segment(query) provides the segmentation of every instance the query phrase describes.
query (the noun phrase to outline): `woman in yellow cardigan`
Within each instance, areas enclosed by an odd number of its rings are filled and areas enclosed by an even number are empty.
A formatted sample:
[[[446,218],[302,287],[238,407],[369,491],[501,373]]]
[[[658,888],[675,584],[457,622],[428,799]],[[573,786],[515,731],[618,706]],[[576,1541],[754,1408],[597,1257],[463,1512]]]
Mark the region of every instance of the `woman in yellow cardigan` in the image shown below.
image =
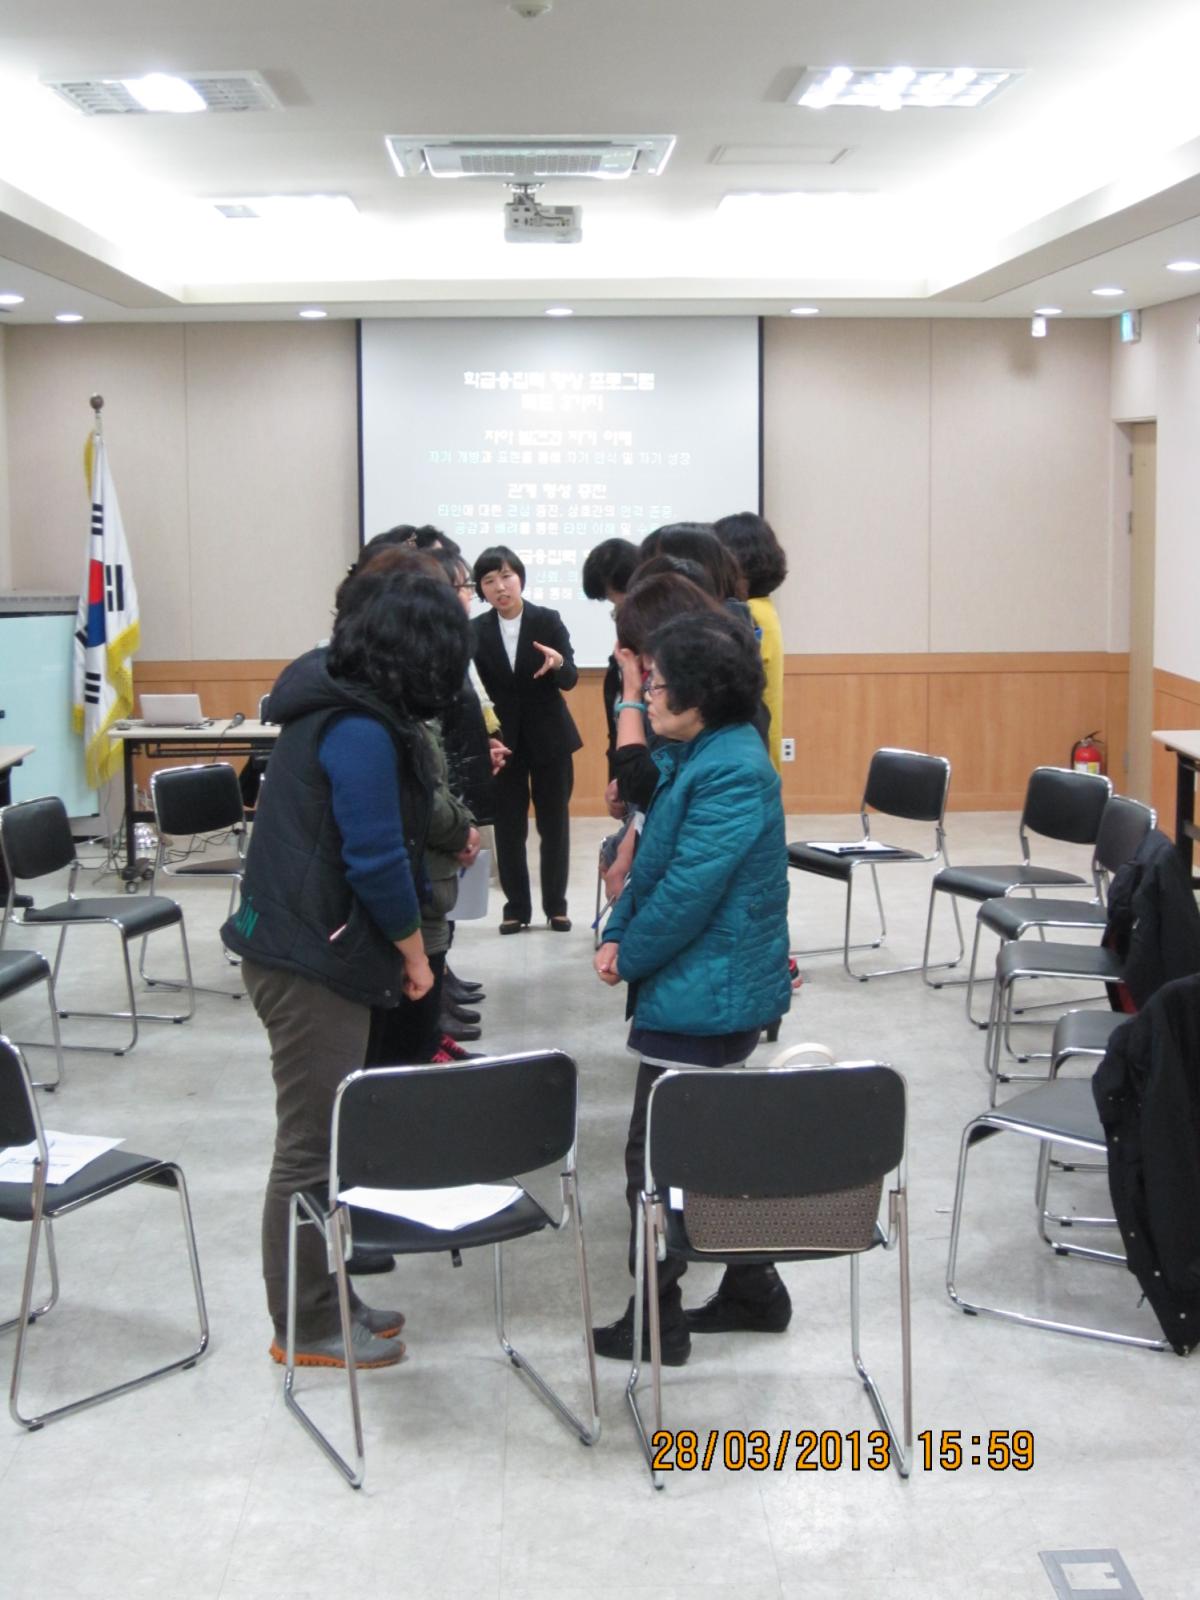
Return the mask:
[[[783,584],[787,575],[787,558],[769,523],[755,513],[745,512],[724,517],[714,524],[716,533],[737,560],[742,572],[741,598],[747,601],[759,637],[761,657],[766,680],[764,700],[770,714],[768,748],[771,760],[777,772],[781,772],[782,752],[784,655],[780,620],[770,595]]]

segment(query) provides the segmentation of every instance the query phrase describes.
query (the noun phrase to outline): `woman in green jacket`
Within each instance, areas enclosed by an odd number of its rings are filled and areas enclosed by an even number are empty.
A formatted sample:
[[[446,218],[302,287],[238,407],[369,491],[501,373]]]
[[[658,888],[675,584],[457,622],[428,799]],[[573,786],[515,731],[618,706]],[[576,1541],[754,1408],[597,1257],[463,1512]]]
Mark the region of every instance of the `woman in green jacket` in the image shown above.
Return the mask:
[[[765,1026],[788,1010],[787,856],[780,783],[752,722],[764,684],[755,636],[742,621],[726,613],[676,617],[653,634],[644,694],[653,730],[671,742],[654,756],[661,771],[629,882],[613,910],[593,964],[605,984],[629,983],[630,1047],[640,1062],[625,1159],[632,1223],[630,1266],[632,1270],[638,1199],[643,1183],[646,1105],[651,1087],[663,1070],[683,1066],[730,1067],[744,1064]],[[681,1366],[690,1352],[690,1332],[782,1331],[791,1316],[787,1291],[772,1266],[728,1268],[718,1292],[704,1307],[684,1313],[679,1283],[686,1264],[671,1258],[659,1268],[663,1361]],[[627,1360],[632,1356],[632,1301],[617,1323],[596,1330],[596,1353]]]

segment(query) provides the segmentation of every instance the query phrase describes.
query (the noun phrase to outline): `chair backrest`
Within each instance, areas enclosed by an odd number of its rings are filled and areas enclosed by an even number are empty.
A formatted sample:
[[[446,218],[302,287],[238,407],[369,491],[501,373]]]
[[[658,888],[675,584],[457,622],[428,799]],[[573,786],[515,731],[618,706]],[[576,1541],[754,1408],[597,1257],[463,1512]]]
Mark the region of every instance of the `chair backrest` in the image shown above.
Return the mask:
[[[942,824],[951,775],[950,762],[945,758],[901,749],[883,748],[874,752],[870,764],[863,797],[863,811],[869,807],[882,813],[914,821]]]
[[[177,837],[209,833],[235,828],[244,828],[245,822],[244,807],[237,773],[230,763],[217,762],[157,770],[151,776],[151,797],[159,833]]]
[[[76,859],[75,845],[66,809],[60,798],[45,797],[12,805],[0,812],[0,845],[10,880],[33,879],[73,865]]]
[[[0,1035],[0,1148],[25,1145],[44,1138],[29,1073],[19,1050],[7,1037]]]
[[[1153,809],[1129,797],[1112,795],[1105,806],[1096,840],[1095,853],[1096,863],[1103,871],[1114,873],[1131,860],[1155,824],[1156,816]]]
[[[564,1160],[576,1142],[577,1070],[572,1058],[557,1050],[483,1059],[452,1066],[383,1067],[359,1070],[342,1081],[335,1098],[332,1141],[332,1180],[340,1190],[352,1186],[419,1189],[505,1181]]]
[[[904,1080],[888,1065],[867,1063],[819,1068],[787,1067],[766,1071],[718,1072],[702,1069],[666,1073],[653,1087],[648,1110],[647,1183],[657,1192],[683,1191],[683,1221],[693,1248],[704,1250],[809,1249],[837,1252],[866,1249],[873,1241],[884,1177],[900,1166],[905,1151],[906,1099]]]
[[[1028,783],[1020,825],[1022,840],[1028,830],[1057,841],[1093,846],[1097,840],[1104,810],[1112,794],[1111,781],[1102,775],[1046,766],[1033,769]]]

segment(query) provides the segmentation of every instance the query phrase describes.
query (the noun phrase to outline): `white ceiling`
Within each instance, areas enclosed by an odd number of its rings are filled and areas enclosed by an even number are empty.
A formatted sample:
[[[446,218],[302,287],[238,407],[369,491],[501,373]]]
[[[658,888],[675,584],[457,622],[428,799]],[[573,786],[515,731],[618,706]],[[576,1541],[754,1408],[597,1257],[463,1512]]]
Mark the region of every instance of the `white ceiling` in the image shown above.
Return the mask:
[[[0,66],[0,290],[26,294],[6,322],[44,322],[66,309],[96,321],[290,317],[303,305],[325,306],[331,316],[535,314],[558,302],[588,314],[782,312],[805,303],[827,315],[1026,316],[1039,304],[1090,317],[1200,292],[1200,276],[1167,272],[1168,260],[1200,257],[1200,96],[1195,91],[1200,12],[1193,0],[969,0],[559,0],[538,20],[525,21],[500,0],[209,0],[6,1]],[[385,134],[675,134],[678,144],[661,178],[546,185],[543,202],[583,205],[584,242],[570,247],[504,244],[501,183],[398,179],[383,145]],[[254,68],[271,84],[283,110],[235,115],[82,117],[40,84],[43,78]],[[811,111],[788,104],[786,95],[805,66],[1010,68],[1020,75],[981,110]],[[361,214],[348,224],[303,231],[220,219],[207,203],[219,196],[347,192]],[[729,221],[716,207],[729,192],[807,190],[780,221]],[[771,160],[714,163],[725,146],[759,147]],[[1117,283],[1124,297],[1100,302],[1091,288]]]

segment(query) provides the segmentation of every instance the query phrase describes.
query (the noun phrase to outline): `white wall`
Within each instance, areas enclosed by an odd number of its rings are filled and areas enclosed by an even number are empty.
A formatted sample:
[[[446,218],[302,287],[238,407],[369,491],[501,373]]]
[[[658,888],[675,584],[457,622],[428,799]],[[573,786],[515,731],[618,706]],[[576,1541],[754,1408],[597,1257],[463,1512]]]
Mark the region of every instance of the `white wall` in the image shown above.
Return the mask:
[[[12,584],[73,592],[80,582],[86,549],[87,505],[81,455],[91,421],[89,395],[103,393],[105,435],[139,589],[143,658],[165,660],[287,658],[327,633],[333,592],[357,546],[357,413],[353,324],[146,325],[8,329],[6,365],[12,532]]]
[[[1111,409],[1114,419],[1157,419],[1157,491],[1154,667],[1200,681],[1200,629],[1197,606],[1200,595],[1200,344],[1197,337],[1200,295],[1144,311],[1141,342],[1123,347],[1113,329]]]
[[[5,373],[7,329],[0,328],[0,590],[13,587],[12,566],[8,456],[8,433],[6,411],[6,394]]]
[[[768,321],[765,344],[765,512],[788,548],[792,578],[779,598],[786,645],[793,652],[1087,651],[1111,649],[1109,616],[1111,514],[1108,329],[1104,323],[1077,321],[1054,325],[1047,340],[1033,341],[1025,321],[786,321]]]

